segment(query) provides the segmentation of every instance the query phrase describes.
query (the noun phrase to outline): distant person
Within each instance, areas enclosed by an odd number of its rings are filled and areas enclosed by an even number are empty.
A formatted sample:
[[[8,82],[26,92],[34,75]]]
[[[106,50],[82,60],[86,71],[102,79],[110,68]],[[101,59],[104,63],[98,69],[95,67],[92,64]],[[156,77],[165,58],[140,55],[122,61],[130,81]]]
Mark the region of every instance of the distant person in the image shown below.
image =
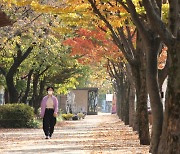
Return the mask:
[[[53,95],[54,89],[55,88],[51,87],[52,86],[46,88],[48,95],[43,98],[41,104],[41,111],[40,115],[43,119],[43,130],[45,134],[46,138],[47,139],[51,138],[54,131],[54,127],[56,123],[56,119],[58,111],[58,99]]]

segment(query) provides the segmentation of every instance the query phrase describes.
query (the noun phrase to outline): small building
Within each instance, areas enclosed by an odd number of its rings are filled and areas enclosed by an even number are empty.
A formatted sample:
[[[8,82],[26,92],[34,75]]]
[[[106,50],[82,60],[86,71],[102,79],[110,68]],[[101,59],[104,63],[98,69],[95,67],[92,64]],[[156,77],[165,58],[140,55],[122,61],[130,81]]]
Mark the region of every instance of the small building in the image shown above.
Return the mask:
[[[64,114],[66,111],[66,107],[67,95],[59,95],[57,96],[59,103],[59,107]]]
[[[97,102],[98,92],[98,88],[77,88],[79,89],[74,89],[70,91],[67,95],[68,96],[61,95],[60,98],[60,107],[64,112],[65,110],[67,114],[69,112],[72,113],[76,113],[83,112],[89,115],[93,115],[97,114]]]

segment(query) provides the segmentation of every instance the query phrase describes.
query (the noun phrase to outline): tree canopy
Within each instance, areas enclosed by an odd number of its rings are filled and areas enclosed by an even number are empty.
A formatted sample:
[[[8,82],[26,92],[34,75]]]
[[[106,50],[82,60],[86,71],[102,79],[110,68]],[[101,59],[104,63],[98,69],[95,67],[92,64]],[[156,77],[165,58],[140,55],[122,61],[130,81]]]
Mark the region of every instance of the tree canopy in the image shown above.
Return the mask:
[[[180,45],[179,40],[179,14],[180,6],[177,0],[166,1],[148,0],[70,0],[54,0],[50,1],[30,0],[1,0],[1,11],[6,13],[6,19],[11,20],[12,26],[1,27],[0,62],[0,75],[2,76],[1,83],[6,86],[10,95],[10,102],[14,102],[22,98],[28,93],[28,97],[32,96],[32,102],[42,95],[42,89],[49,84],[53,84],[57,88],[58,92],[67,92],[67,89],[79,86],[91,85],[106,84],[105,80],[109,78],[118,98],[118,116],[126,122],[128,117],[125,113],[127,106],[130,101],[130,94],[133,93],[136,98],[136,106],[134,106],[132,111],[136,113],[136,122],[141,144],[149,144],[150,139],[149,132],[147,105],[147,99],[149,95],[153,118],[152,122],[151,153],[174,153],[179,152],[177,141],[180,137],[178,133],[179,129],[179,94],[180,76],[179,61],[180,63],[179,51]],[[162,92],[161,87],[166,77],[168,77],[168,91],[167,91],[165,111],[163,111],[162,101],[160,93]]]

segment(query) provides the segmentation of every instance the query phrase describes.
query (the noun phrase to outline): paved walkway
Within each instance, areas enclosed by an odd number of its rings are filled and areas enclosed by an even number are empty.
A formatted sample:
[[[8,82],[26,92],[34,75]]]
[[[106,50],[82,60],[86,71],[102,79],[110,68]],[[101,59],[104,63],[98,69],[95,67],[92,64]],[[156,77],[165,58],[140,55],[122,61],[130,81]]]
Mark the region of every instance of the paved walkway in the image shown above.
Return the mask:
[[[44,135],[42,129],[0,129],[0,154],[42,154],[46,153],[51,154],[97,154],[148,154],[149,146],[140,146],[137,134],[129,127],[124,125],[118,118],[116,115],[90,115],[85,117],[85,119],[77,121],[73,121],[63,122],[57,125],[52,139],[44,140]]]

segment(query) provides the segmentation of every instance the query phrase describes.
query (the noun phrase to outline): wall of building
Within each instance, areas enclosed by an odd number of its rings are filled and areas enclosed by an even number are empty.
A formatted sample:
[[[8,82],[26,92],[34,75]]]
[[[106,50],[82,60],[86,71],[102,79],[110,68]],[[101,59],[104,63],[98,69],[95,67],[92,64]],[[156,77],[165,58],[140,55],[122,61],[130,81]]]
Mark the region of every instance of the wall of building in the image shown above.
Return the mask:
[[[58,96],[59,106],[59,110],[60,108],[63,112],[64,114],[66,111],[66,107],[67,95],[62,95]]]
[[[86,112],[87,114],[88,104],[88,90],[73,90],[71,91],[75,94],[75,98],[76,110],[78,112]]]

